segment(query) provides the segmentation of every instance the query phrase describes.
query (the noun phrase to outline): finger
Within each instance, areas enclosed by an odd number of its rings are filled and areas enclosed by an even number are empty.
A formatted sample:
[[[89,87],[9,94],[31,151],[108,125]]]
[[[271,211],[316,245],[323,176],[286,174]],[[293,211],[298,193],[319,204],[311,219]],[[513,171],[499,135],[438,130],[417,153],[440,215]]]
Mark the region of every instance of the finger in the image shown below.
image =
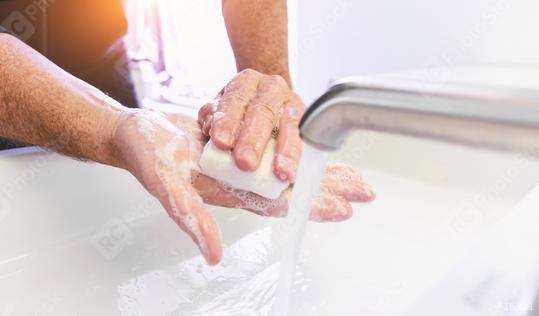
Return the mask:
[[[291,189],[285,190],[277,200],[270,200],[250,192],[234,189],[204,175],[198,174],[193,183],[194,187],[203,199],[205,203],[225,207],[242,209],[250,211],[258,215],[274,217],[285,217],[287,214],[289,201],[291,194]],[[310,216],[310,220],[320,222],[328,222],[343,221],[350,218],[353,213],[350,203],[341,197],[332,195],[328,193],[321,192],[314,203]]]
[[[209,125],[207,128],[205,123],[206,123],[208,116],[213,115],[217,110],[217,101],[215,100],[209,103],[208,103],[201,107],[198,113],[198,122],[203,129],[209,131]],[[209,137],[209,134],[205,132],[204,134]]]
[[[220,231],[217,223],[215,219],[205,208],[201,198],[190,184],[185,184],[182,186],[169,191],[168,203],[164,204],[170,216],[178,225],[183,230],[187,233],[198,246],[201,252],[208,264],[213,265],[217,264],[221,259],[222,253]]]
[[[330,222],[343,221],[349,219],[353,215],[353,211],[352,207],[348,201],[341,197],[322,192],[318,196],[313,205],[310,216],[310,220],[320,222],[325,222],[332,221]]]
[[[299,97],[295,96],[287,103],[282,113],[279,124],[279,133],[277,139],[276,154],[274,160],[274,166],[273,170],[276,177],[283,181],[291,183],[295,181],[296,173],[300,159],[302,143],[299,132],[299,122],[303,113],[303,105]]]
[[[205,203],[225,207],[243,209],[247,210],[262,216],[279,217],[286,216],[287,202],[291,190],[284,191],[278,199],[271,200],[251,192],[235,189],[214,179],[198,173],[193,179],[193,186],[202,198]]]
[[[332,194],[344,197],[347,201],[364,202],[369,202],[375,199],[376,196],[370,185],[364,182],[356,169],[350,166],[343,164],[333,164],[326,169],[326,174],[323,179],[322,182],[321,190]]]
[[[172,217],[176,223],[189,234],[198,246],[209,265],[214,265],[220,262],[222,253],[220,231],[215,218],[205,209],[200,197],[193,188],[189,188],[185,194],[178,194],[175,205],[172,205]]]
[[[224,92],[224,88],[223,88],[212,101],[206,104],[200,108],[198,114],[198,118],[197,120],[202,129],[206,126],[204,124],[207,120],[208,116],[212,115],[217,111],[219,98],[220,99],[221,98]],[[205,136],[209,136],[210,135],[206,132]],[[210,127],[207,127],[208,132]]]
[[[209,131],[212,140],[217,147],[223,150],[228,150],[233,147],[242,121],[245,109],[251,99],[256,93],[259,78],[260,74],[253,70],[244,70],[237,75],[225,88],[223,94],[218,100],[218,107],[217,111],[222,114],[216,116],[217,112],[213,114],[212,125]]]
[[[204,135],[209,135],[212,126],[213,118],[214,118],[213,114],[209,114],[206,118],[204,122],[201,126],[202,126],[202,131]]]
[[[279,76],[267,76],[260,83],[257,91],[257,95],[249,104],[246,111],[240,133],[234,148],[234,158],[237,165],[241,170],[248,171],[253,171],[257,169],[266,146],[271,136],[272,131],[277,122],[278,115],[288,97],[286,82]]]

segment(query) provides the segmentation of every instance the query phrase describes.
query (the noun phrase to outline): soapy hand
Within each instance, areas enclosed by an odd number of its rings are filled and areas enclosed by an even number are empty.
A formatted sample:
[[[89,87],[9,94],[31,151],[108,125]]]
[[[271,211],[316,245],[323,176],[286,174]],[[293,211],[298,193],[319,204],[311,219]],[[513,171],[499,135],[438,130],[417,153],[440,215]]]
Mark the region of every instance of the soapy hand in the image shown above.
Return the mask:
[[[257,169],[269,139],[275,126],[279,128],[276,151],[273,163],[273,171],[278,179],[290,183],[294,182],[301,150],[301,141],[299,135],[298,124],[303,112],[304,107],[302,101],[288,86],[286,82],[282,77],[273,75],[265,75],[254,70],[246,69],[238,74],[229,82],[212,102],[202,107],[199,112],[199,122],[205,135],[210,136],[214,144],[222,150],[233,150],[234,160],[240,169],[246,171],[253,171]]]
[[[310,220],[320,222],[331,222],[348,220],[354,213],[350,202],[369,202],[375,199],[375,194],[369,185],[362,179],[357,170],[350,166],[343,164],[333,164],[326,168],[326,172],[321,184],[320,192],[313,203],[310,215]],[[194,179],[193,184],[206,203],[226,207],[244,209],[263,216],[284,217],[288,214],[288,204],[293,188],[291,187],[281,193],[277,199],[268,199],[254,193],[235,189],[225,184],[220,183],[204,175],[199,175]]]
[[[369,202],[375,199],[375,194],[370,185],[365,182],[356,169],[348,165],[340,163],[335,163],[327,167],[321,185],[320,191],[311,209],[310,220],[320,222],[334,222],[349,219],[354,213],[350,202]],[[261,216],[286,217],[288,210],[288,204],[293,188],[291,187],[283,191],[277,199],[269,199],[254,193],[237,189],[202,174],[196,168],[192,176],[192,184],[206,204],[249,210]],[[170,119],[181,129],[195,130],[194,122],[184,116],[171,116]],[[201,152],[205,142],[197,134],[197,141],[200,141],[200,149],[196,152]],[[297,129],[297,125],[289,125],[288,128]],[[299,144],[297,148],[301,150],[301,141],[298,137]],[[297,153],[299,159],[300,152]]]
[[[271,200],[247,191],[237,190],[199,173],[198,163],[206,140],[197,122],[189,117],[177,114],[165,114],[153,111],[138,110],[125,115],[118,123],[114,137],[119,158],[123,163],[123,167],[132,173],[150,193],[160,201],[169,215],[195,242],[209,264],[217,264],[220,260],[222,252],[219,228],[214,218],[204,206],[203,202],[220,206],[245,209],[261,215],[282,217],[286,215],[291,189],[284,190],[278,199]],[[369,202],[374,198],[374,194],[370,188],[361,178],[355,169],[344,165],[334,165],[327,168],[322,184],[321,192],[314,203],[310,219],[317,221],[338,221],[348,219],[352,214],[351,201]]]
[[[196,190],[192,185],[192,172],[198,169],[198,160],[201,154],[203,136],[198,125],[194,120],[180,115],[165,115],[159,112],[144,110],[137,110],[127,114],[119,120],[114,136],[114,141],[118,151],[119,160],[123,162],[122,167],[131,172],[145,188],[148,192],[157,198],[177,225],[190,236],[198,246],[208,264],[213,265],[220,261],[222,252],[219,228],[214,218],[203,205],[203,201]]]

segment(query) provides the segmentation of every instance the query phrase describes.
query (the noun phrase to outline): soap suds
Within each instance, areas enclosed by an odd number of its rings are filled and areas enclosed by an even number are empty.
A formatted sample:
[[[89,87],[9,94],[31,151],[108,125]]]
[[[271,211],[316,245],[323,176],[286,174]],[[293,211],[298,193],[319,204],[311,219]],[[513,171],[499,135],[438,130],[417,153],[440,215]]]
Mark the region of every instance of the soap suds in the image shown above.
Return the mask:
[[[155,127],[148,117],[144,115],[137,115],[136,118],[137,127],[140,134],[147,140],[152,143],[155,142],[156,129]]]
[[[202,253],[206,256],[208,255],[208,247],[204,237],[201,232],[200,229],[198,219],[194,216],[190,214],[187,215],[182,218],[182,221],[184,224],[188,229],[195,237],[196,238]]]
[[[209,252],[207,244],[205,239],[203,235],[200,230],[198,219],[194,215],[190,214],[182,214],[176,203],[173,196],[169,194],[169,202],[171,206],[174,218],[185,226],[188,231],[194,236],[199,247],[203,255],[207,256]],[[184,200],[184,206],[189,206],[191,201],[189,198],[188,192],[184,191],[185,192],[180,193]]]
[[[181,130],[176,127],[172,122],[168,120],[164,114],[157,111],[148,110],[142,111],[134,114],[138,124],[139,121],[145,120],[149,123],[154,127],[157,125],[171,132],[178,134],[185,134]]]
[[[274,214],[270,212],[274,210],[280,205],[280,199],[269,199],[259,196],[258,196],[251,192],[236,189],[222,181],[219,181],[222,187],[225,192],[239,201],[234,207],[240,209],[248,209],[253,211],[258,212],[266,216],[283,216],[287,214]]]
[[[150,112],[143,112],[136,116],[137,128],[141,135],[149,142],[155,143],[156,139],[156,129],[154,124],[170,129],[177,135],[168,142],[164,147],[155,149],[155,170],[158,176],[165,186],[170,187],[173,182],[180,179],[170,179],[170,174],[166,171],[173,170],[172,176],[184,177],[186,181],[190,181],[191,173],[192,169],[198,170],[198,165],[189,159],[190,148],[190,144],[185,134],[164,117],[156,113]],[[200,231],[198,219],[192,214],[183,214],[178,207],[174,195],[167,189],[168,198],[172,211],[171,217],[183,224],[186,228],[196,239],[201,251],[204,255],[208,255],[208,247],[204,237]],[[191,204],[196,197],[192,196],[185,190],[182,192],[173,192],[183,199],[182,205],[189,209]],[[186,160],[176,159],[181,150],[187,151],[182,153]],[[200,196],[197,200],[201,203]]]
[[[330,196],[331,202],[333,205],[326,205],[326,206],[329,210],[331,206],[335,209],[335,213],[343,217],[347,215],[348,213],[348,209],[343,205],[343,201],[339,200],[340,199],[334,196]],[[333,219],[336,220],[337,220],[337,218]]]
[[[159,168],[168,168],[173,171],[174,176],[182,176],[184,180],[189,181],[191,176],[191,171],[193,168],[193,164],[190,160],[186,160],[188,161],[177,159],[178,151],[183,150],[189,150],[188,141],[184,135],[178,135],[170,140],[163,148],[156,149],[155,153],[156,159],[156,171],[160,172]],[[183,156],[189,156],[188,153]]]

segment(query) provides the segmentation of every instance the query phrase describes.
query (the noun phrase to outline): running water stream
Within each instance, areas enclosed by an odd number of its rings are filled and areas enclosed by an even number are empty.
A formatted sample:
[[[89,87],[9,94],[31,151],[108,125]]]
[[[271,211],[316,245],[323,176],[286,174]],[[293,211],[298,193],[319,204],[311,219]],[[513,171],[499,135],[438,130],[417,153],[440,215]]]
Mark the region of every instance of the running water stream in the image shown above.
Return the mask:
[[[319,191],[321,181],[324,174],[328,158],[328,153],[317,149],[305,143],[304,145],[297,176],[289,206],[288,216],[283,223],[284,227],[279,232],[278,237],[279,239],[278,244],[281,250],[280,275],[277,285],[274,303],[271,312],[271,316],[283,316],[288,315],[291,291],[295,272],[296,264],[300,253],[301,245],[306,226],[314,200]]]

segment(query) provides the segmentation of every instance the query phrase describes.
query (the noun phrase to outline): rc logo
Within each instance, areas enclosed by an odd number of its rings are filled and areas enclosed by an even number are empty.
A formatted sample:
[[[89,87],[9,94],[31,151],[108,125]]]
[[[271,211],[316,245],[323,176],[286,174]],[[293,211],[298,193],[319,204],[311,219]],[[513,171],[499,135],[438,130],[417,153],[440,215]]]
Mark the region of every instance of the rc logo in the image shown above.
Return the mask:
[[[3,20],[0,25],[17,36],[23,41],[28,40],[35,32],[35,28],[32,22],[24,16],[21,12],[17,10],[18,11],[14,11]]]

